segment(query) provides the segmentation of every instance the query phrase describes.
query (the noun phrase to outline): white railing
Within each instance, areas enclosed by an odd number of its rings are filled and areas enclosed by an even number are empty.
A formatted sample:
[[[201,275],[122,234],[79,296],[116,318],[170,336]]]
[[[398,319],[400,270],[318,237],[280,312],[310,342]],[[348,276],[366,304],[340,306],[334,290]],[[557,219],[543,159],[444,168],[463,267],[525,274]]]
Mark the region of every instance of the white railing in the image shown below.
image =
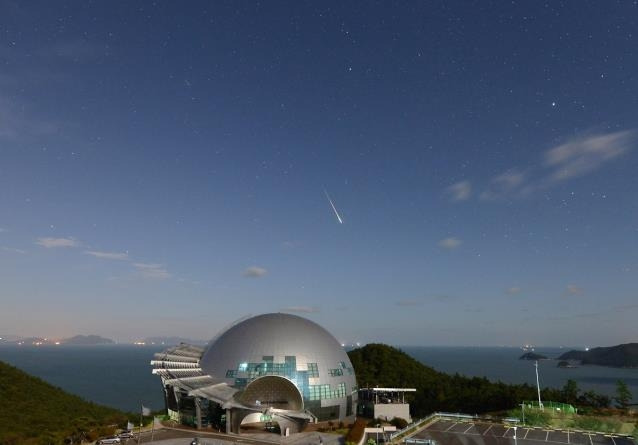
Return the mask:
[[[477,416],[459,413],[436,412],[429,415],[410,424],[404,428],[390,435],[390,440],[392,440],[420,427],[425,423],[430,421],[435,418],[452,418],[466,420],[473,420],[477,419]]]

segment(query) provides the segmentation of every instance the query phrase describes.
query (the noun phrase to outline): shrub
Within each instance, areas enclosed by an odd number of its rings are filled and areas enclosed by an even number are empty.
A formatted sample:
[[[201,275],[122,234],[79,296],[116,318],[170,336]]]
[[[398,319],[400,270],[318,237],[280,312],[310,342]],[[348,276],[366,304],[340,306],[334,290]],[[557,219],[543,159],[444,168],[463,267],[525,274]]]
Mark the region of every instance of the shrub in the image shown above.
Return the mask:
[[[346,436],[346,442],[352,442],[358,444],[362,439],[365,432],[366,425],[366,421],[363,419],[357,419],[350,430]]]
[[[394,417],[390,422],[390,424],[394,426],[398,429],[400,430],[408,426],[408,424],[407,420],[398,417]]]

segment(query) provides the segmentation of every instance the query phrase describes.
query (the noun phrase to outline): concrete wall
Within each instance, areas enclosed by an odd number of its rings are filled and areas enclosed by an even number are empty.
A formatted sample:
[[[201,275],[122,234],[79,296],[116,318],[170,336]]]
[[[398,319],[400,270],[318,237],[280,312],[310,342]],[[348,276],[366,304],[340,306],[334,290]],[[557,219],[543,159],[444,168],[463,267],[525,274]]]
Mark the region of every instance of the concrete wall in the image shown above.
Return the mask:
[[[402,418],[409,422],[410,424],[411,420],[409,410],[409,404],[374,404],[374,418],[380,418],[390,420],[395,417]]]

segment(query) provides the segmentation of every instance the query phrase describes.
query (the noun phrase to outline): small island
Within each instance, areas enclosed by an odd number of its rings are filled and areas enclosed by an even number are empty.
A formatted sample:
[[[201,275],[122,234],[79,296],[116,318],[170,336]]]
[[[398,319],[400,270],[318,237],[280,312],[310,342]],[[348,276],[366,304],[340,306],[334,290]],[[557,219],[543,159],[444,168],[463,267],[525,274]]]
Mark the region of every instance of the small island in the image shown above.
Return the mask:
[[[549,358],[545,356],[544,355],[533,352],[527,352],[518,358],[521,360],[545,360]]]
[[[569,361],[563,360],[562,360],[558,362],[557,367],[560,368],[565,368],[569,369],[573,368],[577,368],[578,366],[574,364]]]
[[[113,340],[96,335],[77,335],[60,341],[61,344],[70,345],[93,345],[114,344]]]
[[[610,347],[599,347],[584,351],[573,350],[561,355],[558,360],[571,360],[578,361],[584,365],[596,365],[614,367],[623,367],[634,368],[638,367],[638,343],[628,343]]]

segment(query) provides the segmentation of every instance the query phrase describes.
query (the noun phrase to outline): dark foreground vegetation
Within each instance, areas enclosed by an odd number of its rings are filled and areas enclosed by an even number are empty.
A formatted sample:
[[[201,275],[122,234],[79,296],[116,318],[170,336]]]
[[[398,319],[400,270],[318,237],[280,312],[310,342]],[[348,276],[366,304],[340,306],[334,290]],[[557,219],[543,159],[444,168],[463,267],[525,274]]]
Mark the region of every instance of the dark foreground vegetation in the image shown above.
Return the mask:
[[[2,415],[0,415],[0,445],[40,445],[72,443],[78,443],[82,440],[89,441],[105,435],[113,434],[115,428],[126,424],[128,415],[115,409],[95,404],[66,392],[3,362],[0,362],[0,403],[2,407]]]
[[[536,387],[526,384],[507,384],[500,382],[493,382],[485,378],[463,376],[458,374],[451,375],[442,373],[424,365],[407,354],[391,346],[380,344],[369,344],[363,347],[350,351],[349,355],[354,367],[359,387],[413,387],[418,390],[410,399],[412,414],[417,418],[436,411],[459,412],[474,414],[509,410],[526,400],[531,401],[537,398]],[[563,389],[546,388],[542,390],[541,399],[573,404],[584,410],[594,410],[608,407],[612,401],[609,397],[590,391],[581,394],[574,382],[570,381]]]

